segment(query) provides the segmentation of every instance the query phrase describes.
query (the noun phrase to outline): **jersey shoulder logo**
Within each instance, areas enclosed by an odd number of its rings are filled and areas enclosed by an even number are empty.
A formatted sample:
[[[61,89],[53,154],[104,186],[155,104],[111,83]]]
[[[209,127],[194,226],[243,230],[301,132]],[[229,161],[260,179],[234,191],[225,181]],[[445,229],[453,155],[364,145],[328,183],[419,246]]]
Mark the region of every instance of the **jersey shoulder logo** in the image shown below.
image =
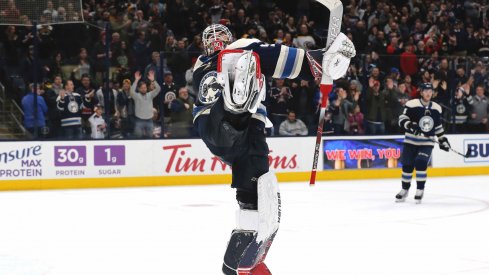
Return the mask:
[[[223,88],[217,81],[217,71],[210,71],[204,75],[201,81],[199,86],[198,97],[199,102],[205,105],[214,103],[221,95]]]
[[[422,131],[426,133],[431,131],[433,129],[434,125],[434,121],[432,117],[428,116],[423,116],[419,121],[419,125]]]

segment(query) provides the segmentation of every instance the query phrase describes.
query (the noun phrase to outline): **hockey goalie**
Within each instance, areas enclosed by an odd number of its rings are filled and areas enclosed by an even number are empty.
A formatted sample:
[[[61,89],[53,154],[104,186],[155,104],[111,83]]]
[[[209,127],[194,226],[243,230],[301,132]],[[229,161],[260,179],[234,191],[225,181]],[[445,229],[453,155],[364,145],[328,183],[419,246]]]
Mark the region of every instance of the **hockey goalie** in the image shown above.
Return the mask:
[[[344,75],[355,52],[353,44],[344,34],[340,33],[330,47],[324,50],[307,51],[276,44],[267,44],[255,39],[240,39],[234,42],[231,32],[223,25],[215,24],[207,27],[204,31],[202,37],[206,53],[199,57],[193,69],[194,88],[198,93],[194,113],[194,124],[200,136],[210,151],[224,162],[232,167],[232,182],[231,187],[236,189],[236,198],[238,206],[236,217],[236,227],[232,231],[224,257],[222,272],[229,275],[259,274],[272,274],[263,262],[278,230],[281,216],[281,199],[277,180],[274,172],[269,170],[268,159],[269,150],[265,137],[265,127],[272,125],[267,119],[266,107],[260,103],[265,99],[266,89],[265,77],[313,79],[326,74],[332,79],[338,79]]]

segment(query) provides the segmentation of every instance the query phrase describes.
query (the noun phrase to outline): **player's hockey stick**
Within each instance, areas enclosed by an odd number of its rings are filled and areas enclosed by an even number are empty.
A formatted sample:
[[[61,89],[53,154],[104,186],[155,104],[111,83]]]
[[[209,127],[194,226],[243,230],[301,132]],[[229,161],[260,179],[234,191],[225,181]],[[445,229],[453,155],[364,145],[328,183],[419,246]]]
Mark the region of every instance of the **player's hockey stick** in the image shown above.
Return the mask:
[[[327,76],[323,72],[320,87],[320,91],[322,96],[317,133],[314,156],[313,163],[310,180],[310,186],[314,186],[316,178],[317,167],[320,151],[320,145],[321,143],[326,110],[329,93],[331,92],[333,84],[333,80]],[[330,16],[328,26],[328,34],[326,46],[326,50],[332,43],[339,34],[341,30],[341,26],[343,13],[343,6],[341,0],[318,0],[316,1],[328,8],[330,12]]]
[[[449,149],[449,150],[459,155],[464,157],[465,158],[470,158],[471,156],[471,152],[470,148],[467,148],[467,152],[464,154],[456,150],[451,148],[450,146]],[[432,141],[438,144],[440,144],[440,142],[434,139],[432,139]]]

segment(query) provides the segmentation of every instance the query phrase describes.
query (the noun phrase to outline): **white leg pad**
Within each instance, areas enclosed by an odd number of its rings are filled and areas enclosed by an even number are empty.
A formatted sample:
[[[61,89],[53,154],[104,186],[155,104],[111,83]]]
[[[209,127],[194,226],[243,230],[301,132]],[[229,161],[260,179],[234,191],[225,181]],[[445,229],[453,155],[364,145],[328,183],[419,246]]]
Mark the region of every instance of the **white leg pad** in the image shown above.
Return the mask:
[[[236,213],[236,229],[245,230],[258,231],[259,215],[257,210],[238,209]]]
[[[258,243],[268,238],[278,230],[281,216],[281,201],[278,183],[276,176],[272,171],[270,171],[258,178],[258,213],[259,219],[257,241]]]

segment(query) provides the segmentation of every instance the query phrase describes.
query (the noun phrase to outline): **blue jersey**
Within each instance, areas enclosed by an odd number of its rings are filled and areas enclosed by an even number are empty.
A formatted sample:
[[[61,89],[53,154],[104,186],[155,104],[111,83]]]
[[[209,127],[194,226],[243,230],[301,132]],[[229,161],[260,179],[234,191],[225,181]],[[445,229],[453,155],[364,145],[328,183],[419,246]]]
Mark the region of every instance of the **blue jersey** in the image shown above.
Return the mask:
[[[306,54],[305,50],[285,46],[277,44],[266,44],[257,39],[239,39],[225,48],[227,49],[234,49],[251,50],[259,55],[260,59],[261,72],[267,77],[270,77],[282,79],[286,78],[293,79],[299,77],[310,79],[312,78],[312,74],[306,59]],[[217,81],[217,70],[218,52],[210,56],[205,56],[201,55],[195,63],[193,71],[193,79],[194,91],[197,91],[197,98],[193,112],[194,120],[200,115],[208,113],[211,107],[221,95],[223,88]]]
[[[423,135],[414,135],[408,132],[405,133],[405,143],[416,145],[423,145],[434,146],[434,136],[441,137],[445,133],[442,124],[442,110],[440,105],[432,101],[425,105],[421,99],[412,99],[406,103],[403,113],[399,117],[399,126],[405,129],[408,122],[417,123],[421,129]]]

